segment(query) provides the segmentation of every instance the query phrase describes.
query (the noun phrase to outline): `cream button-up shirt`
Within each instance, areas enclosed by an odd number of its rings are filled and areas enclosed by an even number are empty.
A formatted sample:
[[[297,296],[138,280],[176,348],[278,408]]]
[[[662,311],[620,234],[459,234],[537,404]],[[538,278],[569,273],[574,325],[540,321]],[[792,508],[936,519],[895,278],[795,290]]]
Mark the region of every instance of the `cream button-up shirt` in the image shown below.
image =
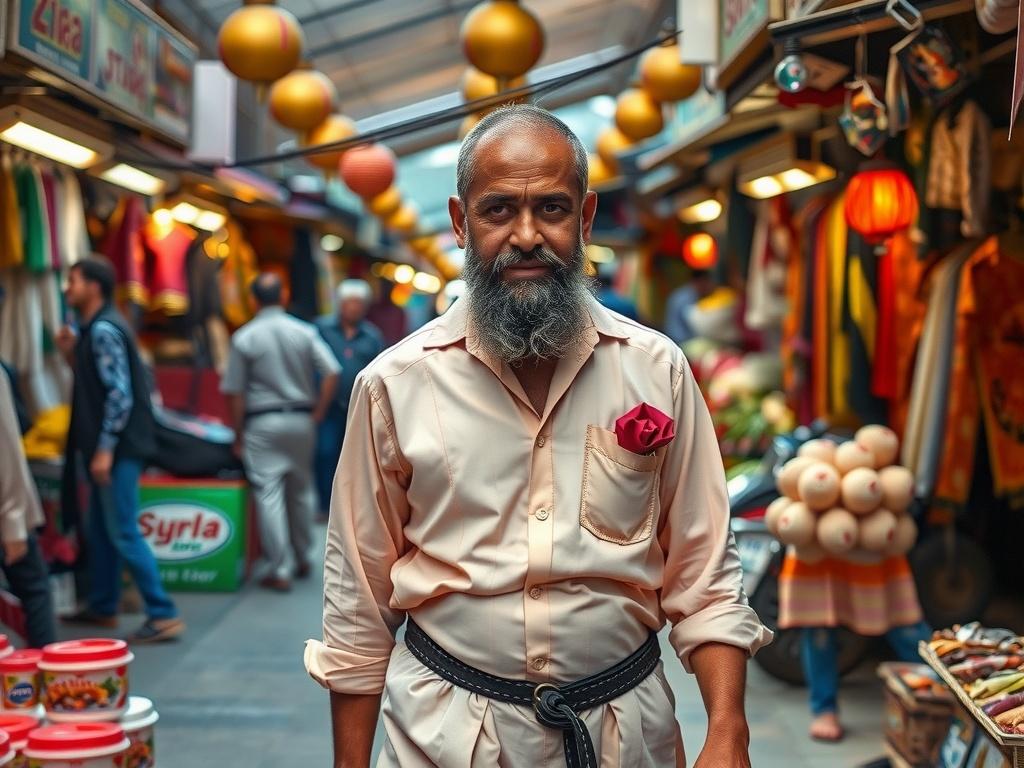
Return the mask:
[[[671,623],[670,641],[685,667],[694,648],[713,641],[754,651],[771,639],[742,593],[740,564],[730,531],[723,466],[709,414],[682,352],[666,337],[590,303],[591,322],[576,348],[558,362],[544,412],[537,413],[512,370],[480,348],[462,300],[444,315],[387,352],[362,372],[353,392],[348,427],[332,499],[325,568],[324,641],[307,644],[306,667],[315,680],[337,692],[370,694],[382,691],[397,630],[407,614],[451,654],[494,675],[538,681],[572,681],[614,665],[640,646],[650,631]],[[645,402],[675,419],[676,439],[651,455],[637,455],[618,446],[614,430],[616,418]]]

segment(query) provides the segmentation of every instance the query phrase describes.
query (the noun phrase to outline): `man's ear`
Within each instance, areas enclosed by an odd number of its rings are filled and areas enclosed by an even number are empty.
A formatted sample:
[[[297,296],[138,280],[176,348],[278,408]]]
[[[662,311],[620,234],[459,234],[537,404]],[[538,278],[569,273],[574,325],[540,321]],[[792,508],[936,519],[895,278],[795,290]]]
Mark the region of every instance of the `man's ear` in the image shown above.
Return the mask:
[[[465,207],[461,199],[457,196],[451,196],[448,201],[448,208],[453,230],[455,234],[458,247],[464,250],[467,237],[466,226],[466,218]]]
[[[581,234],[584,243],[589,244],[591,237],[594,220],[596,215],[597,201],[597,193],[593,191],[588,191],[584,198],[582,208]]]

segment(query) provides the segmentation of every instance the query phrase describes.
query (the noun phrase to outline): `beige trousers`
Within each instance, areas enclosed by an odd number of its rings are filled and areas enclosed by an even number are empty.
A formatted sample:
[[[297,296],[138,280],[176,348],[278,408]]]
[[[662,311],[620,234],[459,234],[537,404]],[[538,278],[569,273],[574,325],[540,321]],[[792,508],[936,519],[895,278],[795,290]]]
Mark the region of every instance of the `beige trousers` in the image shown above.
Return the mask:
[[[495,701],[452,685],[421,664],[400,642],[391,655],[381,713],[387,737],[376,768],[565,768],[562,733],[538,724],[531,709]],[[680,731],[675,716],[674,698],[660,666],[634,689],[608,703],[582,713],[602,768],[683,768],[685,762]]]

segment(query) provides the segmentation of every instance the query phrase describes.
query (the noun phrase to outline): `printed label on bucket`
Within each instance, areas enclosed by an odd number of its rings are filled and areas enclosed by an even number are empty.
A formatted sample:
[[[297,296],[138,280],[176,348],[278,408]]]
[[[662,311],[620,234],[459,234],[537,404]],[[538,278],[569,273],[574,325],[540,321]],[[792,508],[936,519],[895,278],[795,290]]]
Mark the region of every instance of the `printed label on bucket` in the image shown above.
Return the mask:
[[[88,715],[99,715],[93,719],[110,719],[109,712],[122,710],[126,706],[128,689],[127,665],[119,668],[76,673],[48,671],[43,672],[44,703],[47,711],[55,720],[60,720],[62,715],[71,716],[77,719],[88,719]]]
[[[155,751],[153,729],[149,728],[139,732],[139,737],[129,734],[131,745],[126,753],[124,768],[155,768]]]
[[[4,708],[9,709],[32,709],[38,704],[38,697],[37,674],[27,673],[23,675],[5,675],[3,684],[4,696]]]

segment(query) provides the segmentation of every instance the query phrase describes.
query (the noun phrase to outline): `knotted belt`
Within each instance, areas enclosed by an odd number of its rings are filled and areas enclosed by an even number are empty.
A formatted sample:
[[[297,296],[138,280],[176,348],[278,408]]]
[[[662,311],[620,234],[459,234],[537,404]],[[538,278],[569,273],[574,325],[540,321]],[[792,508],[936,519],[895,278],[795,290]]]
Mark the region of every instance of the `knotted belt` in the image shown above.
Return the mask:
[[[652,632],[642,646],[627,658],[607,670],[569,684],[558,685],[497,677],[467,665],[445,651],[410,619],[406,627],[405,642],[411,653],[425,666],[447,681],[459,687],[495,700],[533,708],[537,721],[546,727],[562,731],[565,760],[568,768],[600,768],[590,735],[579,713],[610,701],[634,688],[654,671],[660,661],[660,648],[656,633]]]

